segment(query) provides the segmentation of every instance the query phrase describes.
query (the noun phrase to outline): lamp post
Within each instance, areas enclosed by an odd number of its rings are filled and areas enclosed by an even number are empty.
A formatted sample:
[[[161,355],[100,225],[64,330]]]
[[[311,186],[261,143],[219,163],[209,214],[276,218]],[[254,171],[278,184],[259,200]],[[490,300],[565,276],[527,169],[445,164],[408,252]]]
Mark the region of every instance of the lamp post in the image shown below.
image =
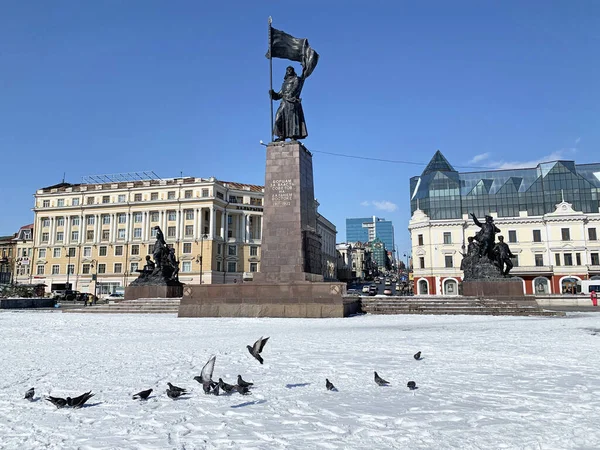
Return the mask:
[[[98,261],[92,258],[91,263],[91,268],[95,268],[95,272],[92,276],[92,280],[94,281],[94,296],[93,301],[94,305],[96,303],[97,295],[97,283],[98,265]]]
[[[71,287],[69,283],[69,278],[71,269],[70,266],[71,255],[70,248],[67,247],[68,261],[67,269],[66,288],[67,289],[71,290]]]
[[[207,234],[202,234],[201,237],[201,250],[200,255],[197,255],[196,260],[196,261],[199,265],[200,275],[200,284],[202,284],[203,268],[203,242],[206,237],[207,239]]]

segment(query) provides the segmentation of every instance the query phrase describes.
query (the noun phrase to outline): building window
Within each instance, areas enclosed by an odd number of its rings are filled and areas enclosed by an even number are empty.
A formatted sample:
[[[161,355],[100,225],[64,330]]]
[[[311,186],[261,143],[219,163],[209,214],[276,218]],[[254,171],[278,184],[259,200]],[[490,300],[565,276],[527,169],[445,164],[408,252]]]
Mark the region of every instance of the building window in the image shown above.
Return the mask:
[[[188,220],[193,220],[194,218],[194,210],[188,209],[189,210],[185,210],[185,219]]]
[[[186,225],[185,228],[185,236],[193,236],[193,225]]]
[[[569,241],[570,239],[570,229],[568,228],[562,228],[561,231],[562,240],[565,241]]]
[[[230,213],[228,216],[227,214],[227,222],[230,227],[233,223],[233,217]]]
[[[221,192],[217,191],[216,195],[218,199],[219,198],[220,199],[224,199],[224,194]]]
[[[250,256],[257,256],[257,251],[258,247],[256,246],[251,246],[250,249]]]
[[[237,263],[235,262],[228,262],[227,265],[227,271],[230,272],[237,272]]]
[[[216,264],[216,271],[219,272],[221,271],[221,261],[217,261]]]
[[[71,258],[75,257],[76,249],[75,247],[69,247],[67,256],[70,258]]]
[[[544,261],[543,254],[535,254],[535,266],[540,267],[544,265]]]
[[[106,272],[106,264],[103,263],[99,263],[97,267],[97,273],[100,274],[105,274]]]
[[[114,265],[114,269],[113,273],[121,273],[122,271],[122,263],[115,263]]]
[[[46,208],[49,207],[50,207],[50,200],[43,200],[42,207]]]
[[[452,255],[445,255],[444,260],[445,258],[445,267],[448,268],[452,268],[453,266],[453,259]]]
[[[176,219],[176,211],[171,210],[167,212],[168,216],[168,221],[175,221]]]
[[[422,269],[426,268],[425,267],[425,258],[423,257],[419,257],[420,267]]]
[[[176,193],[175,191],[168,191],[167,199],[171,200],[175,199]]]
[[[102,221],[102,225],[103,224],[107,225],[110,224],[110,215],[106,214],[105,214],[101,216]]]
[[[222,245],[223,244],[219,243],[217,245],[217,255],[221,255],[222,253]]]
[[[151,200],[158,200],[158,192],[154,192],[152,193],[151,194]]]
[[[38,252],[38,257],[41,258],[45,258],[46,256],[46,249],[39,249]]]
[[[110,231],[108,230],[102,230],[101,240],[104,241],[108,241],[110,238]]]
[[[142,195],[141,193],[138,193],[134,194],[134,201],[137,202],[141,202],[142,200]]]
[[[56,225],[60,227],[60,226],[64,226],[64,218],[62,217],[58,217],[56,220]]]
[[[90,274],[90,264],[86,263],[82,265],[82,274]]]
[[[202,197],[209,197],[209,189],[205,188],[203,188],[201,192]]]
[[[127,230],[123,229],[118,229],[118,239],[120,240],[124,240],[126,235],[125,231]]]
[[[89,216],[86,216],[86,221],[87,225],[94,225],[95,223],[95,216],[91,215],[87,215]]]
[[[89,205],[93,205],[94,203],[94,197],[89,197],[85,200],[87,200],[87,204]]]
[[[84,247],[83,250],[83,257],[91,257],[92,255],[92,248],[90,247]]]
[[[58,242],[62,242],[64,239],[64,232],[57,232],[56,235],[56,239]]]
[[[49,227],[50,225],[50,219],[48,218],[43,218],[41,221],[42,227]]]
[[[126,220],[127,218],[125,213],[120,213],[118,214],[117,215],[118,223],[121,224],[125,224],[127,220]]]
[[[556,253],[555,256],[555,264],[556,266],[560,266],[561,265],[560,262],[560,254]]]
[[[588,237],[590,241],[596,241],[597,239],[597,237],[596,228],[589,228],[588,231]]]
[[[132,245],[131,246],[131,255],[139,255],[140,253],[140,248],[138,244],[134,244]]]
[[[47,232],[43,232],[42,235],[42,242],[49,242],[49,233]]]
[[[134,223],[141,223],[143,218],[143,216],[141,212],[137,212],[133,214],[133,219]]]
[[[118,202],[121,203],[125,203],[126,201],[126,195],[122,194],[118,195]]]
[[[71,218],[71,224],[74,226],[79,226],[80,222],[80,218],[77,216]]]
[[[193,194],[193,191],[191,190],[185,190],[184,193],[184,198],[188,199],[192,198]]]
[[[78,198],[72,198],[72,206],[78,206],[80,201],[80,199]]]
[[[418,244],[419,246],[423,246],[424,245],[423,234],[419,234],[418,237]]]
[[[138,264],[137,262],[134,262],[130,263],[130,272],[131,274],[135,274],[136,271],[137,273],[138,268]]]
[[[56,275],[60,274],[60,266],[58,265],[52,265],[52,269],[51,271],[52,275]]]
[[[184,243],[183,246],[183,253],[186,254],[190,254],[192,251],[192,244],[190,243]]]
[[[150,255],[152,255],[154,250],[154,244],[148,244],[148,250],[147,254]]]
[[[122,256],[123,254],[123,246],[121,245],[117,245],[119,246],[115,246],[114,251],[115,256]]]
[[[233,245],[229,245],[228,248],[228,255],[231,256],[237,256],[237,246]]]
[[[63,199],[58,199],[57,202],[57,206],[60,207],[64,207],[65,203],[65,200]]]
[[[591,258],[591,265],[596,266],[600,265],[600,254],[598,253],[592,253],[590,254]]]
[[[576,257],[576,265],[579,266],[581,265],[581,255],[580,253],[576,253],[575,255]]]
[[[191,272],[192,266],[191,262],[189,261],[184,261],[182,264],[182,272],[187,273]]]
[[[533,230],[533,242],[541,242],[541,230]]]
[[[45,271],[45,266],[43,265],[37,265],[37,275],[44,275]]]
[[[152,228],[151,231],[151,237],[154,238],[157,236],[157,230],[156,228]]]
[[[105,246],[100,246],[99,249],[99,256],[107,256],[107,247]]]
[[[106,195],[104,196],[102,196],[102,202],[103,204],[107,204],[110,203],[110,196]]]
[[[94,231],[92,230],[87,230],[86,235],[86,240],[91,241],[95,240],[94,239]]]
[[[133,237],[137,239],[141,239],[142,235],[142,228],[134,228],[133,233]]]
[[[170,238],[175,238],[176,236],[176,227],[172,226],[169,226],[167,229],[167,236]]]
[[[75,272],[75,266],[74,264],[71,264],[67,265],[67,272],[69,275],[73,275]]]
[[[54,248],[53,251],[53,258],[60,258],[61,254],[61,248]]]
[[[516,230],[509,230],[508,233],[508,242],[512,243],[516,243],[517,241],[517,234]]]
[[[251,264],[250,262],[250,272],[257,272],[257,264],[256,262],[252,262]]]
[[[565,253],[563,256],[565,266],[571,266],[573,265],[572,254],[570,253]]]
[[[452,241],[451,232],[444,232],[443,234],[443,238],[444,244],[452,244]]]

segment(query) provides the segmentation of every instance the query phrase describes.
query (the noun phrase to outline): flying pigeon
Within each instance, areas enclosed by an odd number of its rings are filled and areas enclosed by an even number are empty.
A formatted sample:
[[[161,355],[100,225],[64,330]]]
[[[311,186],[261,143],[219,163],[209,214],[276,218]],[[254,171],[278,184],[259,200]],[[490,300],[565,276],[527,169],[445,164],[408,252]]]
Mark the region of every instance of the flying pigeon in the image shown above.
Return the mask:
[[[166,392],[168,397],[174,399],[178,398],[179,397],[184,394],[185,394],[185,391],[179,390],[167,389]]]
[[[248,386],[244,386],[236,385],[234,386],[238,393],[242,394],[243,395],[247,395],[251,394]]]
[[[230,393],[235,390],[236,390],[236,386],[234,385],[228,384],[224,382],[220,377],[219,380],[219,385],[220,389],[226,392],[226,393]]]
[[[32,401],[34,397],[35,392],[33,387],[32,387],[25,393],[25,397],[24,398],[30,401]]]
[[[416,385],[415,381],[410,381],[407,383],[407,387],[411,390],[419,389],[418,388]]]
[[[131,398],[135,399],[146,400],[149,396],[152,393],[153,389],[149,389],[140,392],[136,394]]]
[[[337,391],[337,390],[333,384],[326,378],[326,389],[332,391]]]
[[[376,371],[374,373],[374,379],[376,383],[380,386],[385,386],[389,385],[389,382],[383,379],[378,375]]]
[[[261,337],[260,339],[255,342],[253,346],[247,345],[247,348],[250,354],[260,362],[260,364],[263,364],[263,359],[260,355],[265,345],[269,338],[269,337],[265,338]]]
[[[90,391],[87,392],[77,397],[73,398],[67,397],[67,402],[68,406],[75,408],[81,408],[90,398],[94,396]]]
[[[181,394],[185,394],[187,392],[186,389],[173,385],[169,382],[168,381],[169,390],[173,391],[178,392]]]
[[[201,384],[202,384],[203,388],[205,394],[209,394],[216,384],[212,379],[213,372],[216,359],[216,356],[212,356],[204,366],[201,371],[201,375],[193,378]]]
[[[245,387],[249,388],[254,384],[251,382],[247,382],[242,379],[241,375],[238,375],[237,381],[237,385],[241,387]]]
[[[415,354],[414,355],[414,359],[416,360],[420,360],[421,358],[421,351],[420,351]]]
[[[55,405],[59,409],[64,407],[67,406],[67,399],[49,396],[45,398],[45,399]]]

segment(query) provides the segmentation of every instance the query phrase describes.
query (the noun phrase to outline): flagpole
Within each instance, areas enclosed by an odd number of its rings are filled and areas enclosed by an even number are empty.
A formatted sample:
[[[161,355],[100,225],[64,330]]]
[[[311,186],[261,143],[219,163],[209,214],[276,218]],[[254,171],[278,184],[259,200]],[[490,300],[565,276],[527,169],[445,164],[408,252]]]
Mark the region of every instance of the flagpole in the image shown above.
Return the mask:
[[[273,88],[273,80],[272,57],[272,17],[269,15],[268,22],[269,49],[270,76],[270,89],[269,93],[270,101],[270,113],[271,135],[271,142],[275,141],[274,140],[274,134],[273,111],[273,100],[270,94]]]

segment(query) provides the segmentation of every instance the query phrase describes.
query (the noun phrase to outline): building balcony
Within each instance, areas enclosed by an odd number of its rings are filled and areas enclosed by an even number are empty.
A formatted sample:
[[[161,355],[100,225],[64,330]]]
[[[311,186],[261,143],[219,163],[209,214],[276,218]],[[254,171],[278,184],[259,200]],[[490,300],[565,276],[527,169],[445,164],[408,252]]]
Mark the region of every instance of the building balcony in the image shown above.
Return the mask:
[[[553,273],[553,266],[518,266],[511,269],[510,273],[514,275],[517,274],[540,274],[544,273],[551,274]]]

